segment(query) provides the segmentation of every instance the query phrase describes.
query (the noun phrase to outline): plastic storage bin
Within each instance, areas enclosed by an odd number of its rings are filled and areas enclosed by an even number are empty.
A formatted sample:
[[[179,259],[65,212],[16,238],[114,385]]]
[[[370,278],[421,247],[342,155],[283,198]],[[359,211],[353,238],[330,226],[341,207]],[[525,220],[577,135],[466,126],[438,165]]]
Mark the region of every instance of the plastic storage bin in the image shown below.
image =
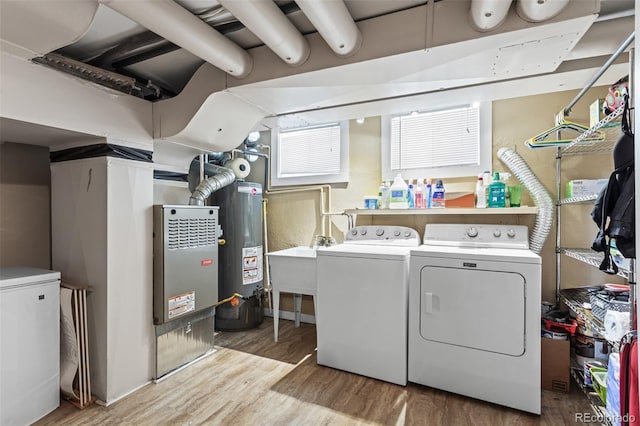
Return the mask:
[[[627,293],[615,293],[604,290],[596,290],[590,291],[589,295],[592,313],[594,317],[603,322],[607,310],[611,310],[621,312],[630,312],[630,304],[628,300],[629,294]]]
[[[606,404],[607,396],[607,371],[594,371],[592,368],[591,376],[592,374],[593,388],[598,395],[603,403]]]

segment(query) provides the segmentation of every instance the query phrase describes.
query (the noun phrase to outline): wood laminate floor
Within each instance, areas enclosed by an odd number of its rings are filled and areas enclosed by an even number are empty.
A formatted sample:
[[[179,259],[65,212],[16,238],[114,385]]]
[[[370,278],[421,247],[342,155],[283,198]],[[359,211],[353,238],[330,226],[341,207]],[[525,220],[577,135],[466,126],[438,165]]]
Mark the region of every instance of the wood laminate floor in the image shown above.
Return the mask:
[[[314,325],[304,324],[296,329],[291,321],[281,321],[279,343],[273,342],[273,320],[267,317],[261,326],[251,331],[218,333],[216,337],[217,352],[156,384],[150,384],[107,407],[96,405],[80,410],[63,400],[60,407],[39,421],[37,425],[301,425],[481,425],[487,426],[597,424],[576,422],[576,413],[592,413],[588,402],[576,387],[568,395],[543,390],[542,417],[413,384],[404,387],[317,365],[315,350],[316,334]]]

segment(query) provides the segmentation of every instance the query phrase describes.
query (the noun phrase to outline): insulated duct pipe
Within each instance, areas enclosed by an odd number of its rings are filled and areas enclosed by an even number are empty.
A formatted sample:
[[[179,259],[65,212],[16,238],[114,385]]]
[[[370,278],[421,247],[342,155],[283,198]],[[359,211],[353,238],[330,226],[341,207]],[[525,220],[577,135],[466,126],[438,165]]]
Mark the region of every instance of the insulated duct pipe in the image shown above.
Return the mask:
[[[537,254],[541,252],[544,244],[551,230],[553,219],[554,202],[550,195],[546,189],[531,170],[522,157],[512,149],[504,147],[498,150],[497,156],[510,170],[519,181],[529,192],[535,204],[538,208],[538,212],[535,224],[529,238],[530,249]]]
[[[570,0],[517,0],[516,13],[523,19],[530,22],[541,22],[552,18],[559,14],[568,4]]]
[[[294,0],[332,50],[338,55],[344,57],[350,56],[356,53],[362,44],[362,35],[355,23],[343,0]]]
[[[243,49],[231,41],[183,7],[171,0],[156,1],[152,0],[101,0],[101,3],[140,24],[150,30],[226,72],[238,78],[244,78],[251,72],[253,64],[251,56]]]
[[[205,205],[205,201],[214,192],[233,183],[236,178],[234,172],[230,169],[220,166],[204,163],[204,171],[206,175],[210,175],[210,177],[201,181],[193,191],[189,201],[189,205]],[[190,188],[195,185],[196,176],[200,167],[200,161],[194,159],[191,164],[188,176],[189,184]]]
[[[243,24],[284,61],[291,66],[298,66],[305,62],[309,56],[311,50],[306,40],[273,1],[269,0],[218,0],[219,3],[229,11]]]
[[[512,0],[471,0],[470,15],[474,27],[479,31],[489,31],[494,29],[503,23],[507,16]]]

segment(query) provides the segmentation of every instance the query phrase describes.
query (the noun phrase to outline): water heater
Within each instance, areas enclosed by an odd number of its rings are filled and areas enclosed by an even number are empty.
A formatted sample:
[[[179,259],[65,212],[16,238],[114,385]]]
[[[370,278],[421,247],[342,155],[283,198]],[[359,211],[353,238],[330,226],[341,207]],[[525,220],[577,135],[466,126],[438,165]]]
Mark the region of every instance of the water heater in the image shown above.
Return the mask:
[[[219,283],[218,292],[220,300],[230,299],[216,307],[216,327],[220,330],[239,330],[252,328],[260,324],[263,319],[262,305],[263,271],[262,215],[262,186],[257,183],[237,181],[213,193],[211,204],[219,206],[220,215],[219,220],[222,231],[221,239],[224,243],[219,245]],[[232,297],[236,294],[242,297]]]

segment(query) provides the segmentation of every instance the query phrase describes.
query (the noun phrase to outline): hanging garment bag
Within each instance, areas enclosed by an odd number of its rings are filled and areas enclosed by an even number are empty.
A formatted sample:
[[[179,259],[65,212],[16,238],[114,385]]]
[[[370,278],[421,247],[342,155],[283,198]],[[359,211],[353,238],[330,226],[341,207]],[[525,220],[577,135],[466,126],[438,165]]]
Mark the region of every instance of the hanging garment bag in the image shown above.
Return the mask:
[[[600,269],[609,274],[614,274],[618,273],[618,267],[613,260],[610,251],[611,241],[615,240],[617,248],[625,258],[635,258],[635,187],[634,164],[634,135],[631,129],[631,118],[630,109],[626,102],[622,118],[622,133],[615,145],[613,150],[614,170],[610,176],[608,185],[603,188],[598,197],[591,213],[592,218],[599,228],[598,233],[592,245],[592,250],[605,253]]]
[[[640,405],[638,383],[638,360],[637,337],[633,335],[628,342],[623,342],[620,349],[620,405],[621,425],[636,425],[640,424]]]

